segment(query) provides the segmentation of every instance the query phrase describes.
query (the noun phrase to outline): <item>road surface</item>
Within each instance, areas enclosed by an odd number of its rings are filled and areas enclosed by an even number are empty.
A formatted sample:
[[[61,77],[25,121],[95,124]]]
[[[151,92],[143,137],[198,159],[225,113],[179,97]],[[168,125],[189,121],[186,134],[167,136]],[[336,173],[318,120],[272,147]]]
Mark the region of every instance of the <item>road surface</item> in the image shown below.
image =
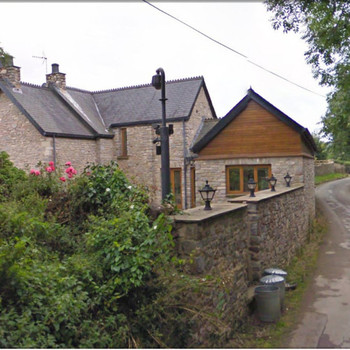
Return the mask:
[[[300,317],[296,329],[287,340],[286,347],[293,348],[350,348],[350,177],[321,185],[316,190],[316,196],[318,204],[323,211],[329,224],[329,229],[321,246],[317,268],[312,281],[303,298]]]

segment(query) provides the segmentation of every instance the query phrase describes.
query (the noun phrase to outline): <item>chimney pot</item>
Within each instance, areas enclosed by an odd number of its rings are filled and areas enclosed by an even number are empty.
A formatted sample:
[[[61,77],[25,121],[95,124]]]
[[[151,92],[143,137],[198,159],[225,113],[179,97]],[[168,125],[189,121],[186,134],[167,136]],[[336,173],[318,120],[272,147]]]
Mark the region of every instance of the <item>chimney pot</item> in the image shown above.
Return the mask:
[[[52,73],[59,73],[59,65],[55,63],[53,64],[52,65]]]

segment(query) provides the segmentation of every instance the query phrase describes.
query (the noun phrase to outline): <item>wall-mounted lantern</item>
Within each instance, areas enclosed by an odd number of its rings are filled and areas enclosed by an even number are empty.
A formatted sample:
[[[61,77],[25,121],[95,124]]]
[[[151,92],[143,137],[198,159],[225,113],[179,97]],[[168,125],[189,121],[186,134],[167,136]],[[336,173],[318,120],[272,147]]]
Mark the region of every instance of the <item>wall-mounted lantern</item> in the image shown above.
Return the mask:
[[[290,187],[290,182],[291,184],[292,175],[291,177],[287,171],[287,174],[284,178],[286,183],[286,187]]]
[[[271,187],[271,191],[274,192],[275,190],[275,188],[277,180],[273,175],[272,173],[271,179],[270,177],[268,180],[268,181]]]
[[[251,176],[248,180],[247,184],[248,188],[250,191],[250,197],[255,197],[254,191],[255,191],[257,184],[254,180],[253,176],[252,178]]]
[[[212,210],[211,205],[210,207],[210,202],[213,200],[216,190],[215,190],[208,184],[208,180],[206,180],[206,185],[200,190],[199,190],[202,200],[205,201],[205,205],[204,210]]]

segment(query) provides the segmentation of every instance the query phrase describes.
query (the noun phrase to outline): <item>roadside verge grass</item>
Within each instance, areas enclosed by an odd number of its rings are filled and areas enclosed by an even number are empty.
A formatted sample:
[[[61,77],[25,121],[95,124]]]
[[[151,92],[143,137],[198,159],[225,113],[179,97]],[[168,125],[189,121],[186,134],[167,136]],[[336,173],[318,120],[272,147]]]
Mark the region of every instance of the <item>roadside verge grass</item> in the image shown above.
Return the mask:
[[[331,173],[333,174],[329,174],[323,175],[315,176],[315,185],[318,185],[327,182],[343,178],[350,176],[348,174],[340,173]]]

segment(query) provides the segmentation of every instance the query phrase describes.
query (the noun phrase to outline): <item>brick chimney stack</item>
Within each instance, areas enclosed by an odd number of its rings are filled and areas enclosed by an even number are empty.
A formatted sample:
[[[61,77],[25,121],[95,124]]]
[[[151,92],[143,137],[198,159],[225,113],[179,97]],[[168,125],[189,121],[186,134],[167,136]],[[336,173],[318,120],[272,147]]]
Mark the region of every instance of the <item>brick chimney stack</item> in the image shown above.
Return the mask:
[[[60,73],[59,70],[59,65],[55,63],[53,64],[52,65],[52,73],[46,75],[46,79],[47,85],[54,83],[57,87],[64,89],[66,88],[66,82],[65,73]]]
[[[0,78],[4,78],[10,82],[15,88],[19,89],[20,87],[20,67],[14,66],[13,63],[13,58],[14,57],[10,56],[6,63],[0,61]]]

